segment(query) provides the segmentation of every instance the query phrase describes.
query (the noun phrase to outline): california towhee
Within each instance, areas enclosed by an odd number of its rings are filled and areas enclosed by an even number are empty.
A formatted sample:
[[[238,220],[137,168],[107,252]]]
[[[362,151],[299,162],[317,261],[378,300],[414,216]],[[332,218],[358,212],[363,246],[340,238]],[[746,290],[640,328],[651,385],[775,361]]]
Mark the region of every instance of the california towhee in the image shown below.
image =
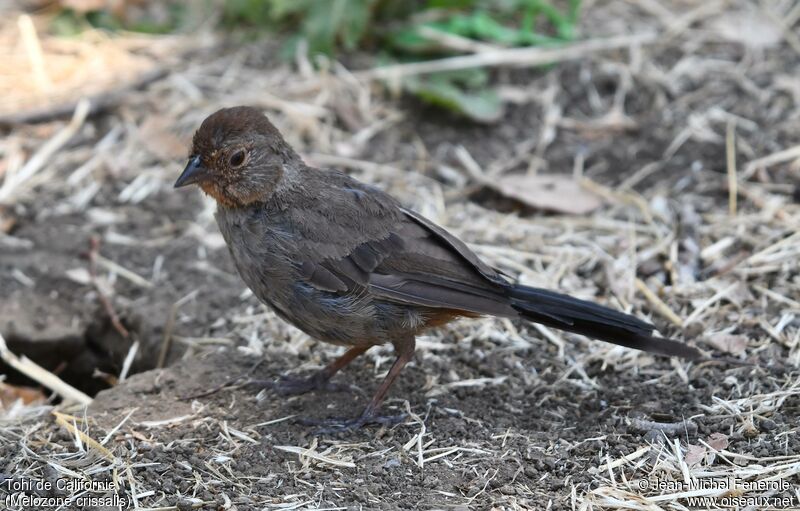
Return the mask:
[[[351,347],[345,354],[307,381],[286,383],[289,391],[301,392],[322,387],[340,369],[375,344],[393,343],[398,357],[360,418],[340,423],[341,428],[353,428],[379,419],[376,413],[390,386],[415,352],[415,336],[427,328],[442,325],[458,317],[497,316],[523,319],[639,350],[696,360],[705,358],[699,350],[673,340],[653,337],[654,326],[633,316],[555,292],[516,284],[479,259],[464,243],[434,223],[400,205],[393,197],[336,170],[322,170],[306,165],[262,112],[250,107],[223,108],[205,119],[193,139],[190,160],[174,187],[196,184],[217,201],[216,219],[240,275],[255,295],[284,319],[318,340]]]

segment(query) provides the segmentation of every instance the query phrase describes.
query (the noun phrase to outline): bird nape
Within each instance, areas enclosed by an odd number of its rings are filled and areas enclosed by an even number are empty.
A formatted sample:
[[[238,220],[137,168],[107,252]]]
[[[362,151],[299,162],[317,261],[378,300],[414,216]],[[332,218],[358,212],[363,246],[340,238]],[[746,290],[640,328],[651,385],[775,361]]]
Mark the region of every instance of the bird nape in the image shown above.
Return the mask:
[[[460,317],[497,316],[530,321],[631,348],[692,360],[711,360],[698,349],[676,341],[653,336],[654,326],[629,314],[555,292],[515,284],[479,258],[463,242],[433,222],[401,206],[392,196],[334,169],[322,170],[306,165],[261,111],[246,106],[219,110],[204,120],[193,139],[190,161],[174,186],[195,184],[217,201],[216,219],[241,277],[256,296],[284,319],[318,340],[349,346],[349,351],[307,379],[280,378],[267,384],[280,393],[299,393],[331,387],[330,378],[373,345],[392,343],[398,356],[363,413],[354,419],[325,419],[322,431],[338,431],[395,420],[377,413],[393,382],[414,355],[416,334]]]

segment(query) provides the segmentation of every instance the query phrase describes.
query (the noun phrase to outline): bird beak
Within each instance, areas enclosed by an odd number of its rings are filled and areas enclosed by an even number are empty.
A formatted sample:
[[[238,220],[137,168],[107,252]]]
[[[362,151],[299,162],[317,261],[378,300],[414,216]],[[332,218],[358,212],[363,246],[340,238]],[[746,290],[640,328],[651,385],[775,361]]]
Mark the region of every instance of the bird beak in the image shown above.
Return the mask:
[[[209,171],[201,165],[200,156],[199,155],[191,157],[185,168],[175,183],[173,188],[177,188],[201,182],[209,177]]]

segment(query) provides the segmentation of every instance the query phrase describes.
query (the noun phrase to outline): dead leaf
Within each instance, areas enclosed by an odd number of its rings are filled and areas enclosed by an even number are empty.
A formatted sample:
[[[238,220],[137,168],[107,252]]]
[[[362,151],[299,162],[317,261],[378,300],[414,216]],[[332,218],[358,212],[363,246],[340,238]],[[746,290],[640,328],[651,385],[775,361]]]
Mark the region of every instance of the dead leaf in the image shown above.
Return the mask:
[[[73,10],[79,13],[85,13],[93,11],[99,11],[108,7],[108,0],[61,0],[60,4],[64,8]]]
[[[748,345],[748,340],[746,336],[742,335],[737,335],[724,332],[719,332],[708,336],[707,341],[710,345],[721,351],[735,355],[743,354]]]
[[[728,436],[721,433],[716,432],[711,434],[708,438],[706,443],[715,450],[720,451],[726,449],[729,444]]]
[[[65,273],[68,279],[72,281],[81,285],[89,285],[91,282],[91,276],[89,272],[86,268],[78,267],[78,268],[69,269]]]
[[[687,465],[692,466],[697,465],[704,460],[707,450],[704,446],[692,444],[689,444],[687,452],[684,459]]]
[[[729,301],[738,307],[742,307],[745,302],[751,301],[753,297],[748,285],[743,282],[737,282],[733,289],[724,297]]]
[[[129,11],[134,11],[138,8],[145,8],[149,5],[158,3],[146,0],[60,0],[60,3],[63,8],[71,9],[84,14],[93,11],[109,11],[118,19],[124,19]]]
[[[782,31],[780,26],[772,19],[760,11],[737,10],[722,14],[714,19],[711,26],[721,37],[729,41],[742,44],[752,48],[767,48],[777,46],[782,41]]]
[[[10,233],[13,228],[16,224],[16,219],[4,208],[0,206],[0,233]]]
[[[0,408],[7,408],[14,404],[17,400],[21,400],[25,404],[38,404],[46,401],[46,396],[38,389],[30,387],[18,386],[2,383],[0,383]]]
[[[555,212],[578,215],[589,213],[604,204],[602,198],[587,190],[571,177],[562,175],[509,175],[502,177],[490,186],[505,196],[519,201],[531,207]]]

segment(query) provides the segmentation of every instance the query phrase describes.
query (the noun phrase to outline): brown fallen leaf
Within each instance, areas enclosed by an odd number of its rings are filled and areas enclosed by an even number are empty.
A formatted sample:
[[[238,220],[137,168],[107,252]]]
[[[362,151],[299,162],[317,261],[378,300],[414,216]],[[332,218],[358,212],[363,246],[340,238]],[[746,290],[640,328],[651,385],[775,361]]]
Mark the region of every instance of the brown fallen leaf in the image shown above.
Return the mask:
[[[59,2],[63,8],[71,9],[79,13],[85,14],[94,11],[104,11],[111,12],[116,19],[126,20],[131,12],[143,11],[149,15],[154,6],[159,7],[157,2],[150,0],[60,0]]]
[[[705,459],[707,449],[701,445],[689,444],[687,452],[684,459],[687,465],[692,466],[697,465]]]
[[[0,408],[8,408],[20,398],[24,404],[38,404],[46,401],[46,397],[40,389],[30,387],[10,385],[11,384],[0,383]]]
[[[748,340],[746,336],[727,333],[725,332],[718,332],[707,336],[707,343],[721,351],[735,355],[743,354],[748,345]]]
[[[709,446],[718,451],[726,449],[729,444],[728,436],[722,433],[716,432],[711,434],[708,438],[706,442]]]
[[[109,7],[112,2],[105,0],[61,0],[60,3],[63,8],[71,9],[79,13],[85,13],[93,11],[99,11]]]
[[[16,224],[16,219],[4,208],[0,205],[0,233],[10,233],[13,228]]]
[[[597,195],[587,190],[571,177],[563,175],[552,174],[550,175],[509,175],[499,178],[496,183],[490,183],[489,185],[504,196],[517,200],[531,207],[555,212],[579,215],[588,213],[603,205],[603,199]]]
[[[777,46],[783,38],[780,25],[761,10],[732,10],[715,17],[711,24],[712,29],[720,36],[726,40],[753,48],[767,48]]]
[[[706,440],[706,443],[710,449],[706,452],[705,461],[705,465],[713,465],[716,460],[716,453],[725,449],[729,444],[727,435],[716,432],[710,435]]]

